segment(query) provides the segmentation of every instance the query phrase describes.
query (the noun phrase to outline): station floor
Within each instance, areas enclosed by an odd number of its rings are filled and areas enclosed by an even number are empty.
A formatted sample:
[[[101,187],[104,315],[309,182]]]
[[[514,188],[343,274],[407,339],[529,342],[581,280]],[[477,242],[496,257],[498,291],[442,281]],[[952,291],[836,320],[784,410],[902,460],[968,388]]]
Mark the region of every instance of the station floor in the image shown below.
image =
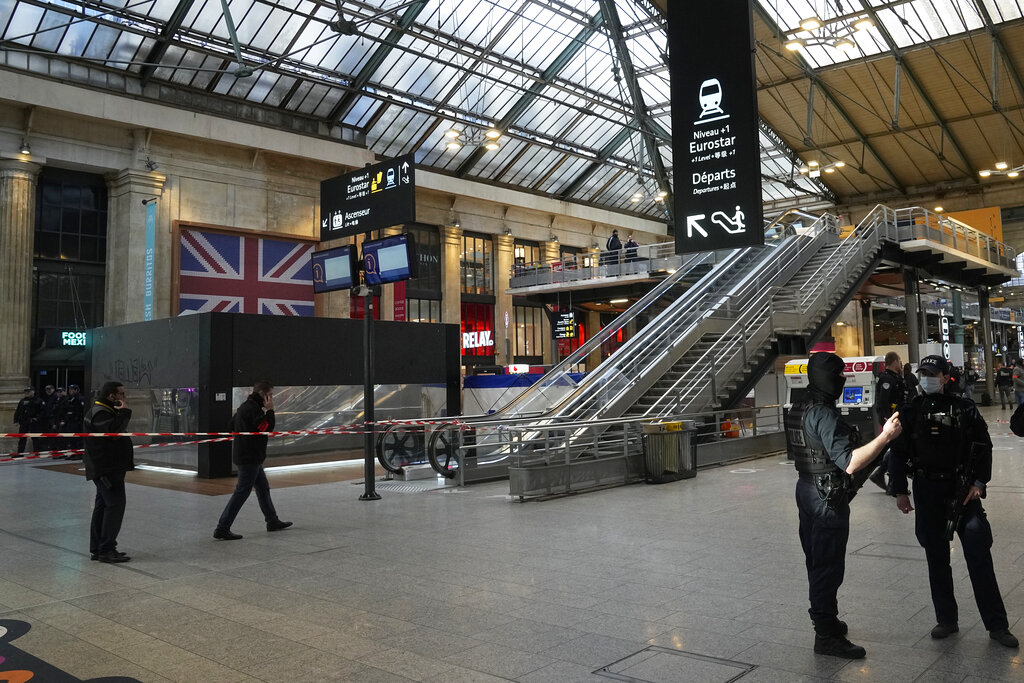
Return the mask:
[[[380,482],[381,501],[361,502],[359,482],[329,481],[274,489],[276,507],[294,528],[267,534],[255,500],[248,501],[234,527],[245,539],[226,543],[210,537],[226,496],[131,484],[120,548],[134,557],[128,564],[106,565],[89,561],[87,539],[94,488],[78,476],[35,465],[0,465],[0,628],[0,680],[7,666],[37,667],[39,681],[126,677],[140,681],[603,681],[699,682],[890,681],[1024,681],[1024,655],[991,642],[979,619],[961,553],[955,547],[953,567],[961,613],[960,633],[940,642],[928,637],[934,623],[923,554],[913,535],[913,520],[870,483],[854,503],[846,579],[839,602],[853,641],[867,647],[867,659],[853,662],[814,654],[806,601],[806,577],[797,536],[793,467],[774,454],[727,467],[701,470],[695,479],[657,486],[637,485],[526,504],[510,500],[506,481],[459,490],[414,482]],[[1024,640],[1024,442],[1007,433],[1008,410],[984,408],[995,439],[995,474],[985,503],[995,534],[994,559],[1012,630]]]

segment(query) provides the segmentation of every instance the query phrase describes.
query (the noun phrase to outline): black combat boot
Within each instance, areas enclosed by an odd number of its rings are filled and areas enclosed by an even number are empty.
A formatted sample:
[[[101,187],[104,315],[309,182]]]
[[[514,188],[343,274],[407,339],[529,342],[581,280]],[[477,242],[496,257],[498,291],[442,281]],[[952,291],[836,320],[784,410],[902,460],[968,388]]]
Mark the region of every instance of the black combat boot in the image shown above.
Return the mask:
[[[860,659],[866,656],[865,649],[850,642],[845,636],[848,631],[847,626],[843,621],[835,620],[823,623],[815,623],[815,641],[814,650],[816,654],[838,657],[848,659]]]

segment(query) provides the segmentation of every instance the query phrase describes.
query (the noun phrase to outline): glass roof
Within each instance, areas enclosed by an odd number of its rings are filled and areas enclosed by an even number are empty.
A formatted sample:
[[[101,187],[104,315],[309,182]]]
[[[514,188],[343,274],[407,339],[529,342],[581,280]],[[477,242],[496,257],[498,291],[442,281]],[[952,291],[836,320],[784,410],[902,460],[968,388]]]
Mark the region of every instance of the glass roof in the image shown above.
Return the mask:
[[[799,39],[805,44],[800,51],[812,66],[817,68],[897,50],[901,50],[984,28],[989,25],[1021,18],[1024,13],[1024,0],[757,0],[761,7],[781,31],[784,40]],[[812,18],[817,20],[819,27],[802,23]],[[863,21],[862,30],[857,30],[858,23]]]
[[[414,153],[419,163],[440,171],[664,220],[666,208],[653,200],[672,168],[669,80],[665,18],[646,0],[209,0],[0,0],[0,63],[4,66],[140,95],[138,84],[162,84],[160,97],[215,108],[213,97],[229,98],[344,130],[381,156]],[[758,0],[764,13],[791,35],[805,40],[804,56],[816,68],[900,48],[1022,17],[1022,0]],[[761,131],[765,201],[829,197],[828,189],[794,173],[795,156],[772,133]],[[818,33],[834,41],[856,18],[872,18],[875,26],[857,34],[854,53],[841,53],[798,25],[813,14],[825,23]],[[638,87],[631,90],[615,47],[618,39],[627,49]],[[497,150],[484,150],[484,131],[495,126],[502,132]],[[616,11],[622,34],[611,36],[605,5]],[[462,148],[447,149],[445,131],[459,129]],[[634,117],[634,91],[643,99],[644,122]],[[631,198],[641,187],[645,197],[635,204]],[[313,122],[297,129],[317,131]]]

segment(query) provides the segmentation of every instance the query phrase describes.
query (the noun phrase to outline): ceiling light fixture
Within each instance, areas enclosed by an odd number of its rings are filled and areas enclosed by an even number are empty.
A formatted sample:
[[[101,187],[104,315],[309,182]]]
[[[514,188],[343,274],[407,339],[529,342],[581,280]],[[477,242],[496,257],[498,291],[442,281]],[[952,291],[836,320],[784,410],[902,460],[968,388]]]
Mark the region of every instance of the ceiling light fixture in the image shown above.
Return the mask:
[[[995,175],[1004,175],[1010,178],[1015,178],[1019,177],[1020,173],[1024,171],[1024,164],[1019,165],[1011,168],[1007,162],[1002,161],[996,163],[993,169],[983,169],[978,172],[978,176],[985,178]]]
[[[783,43],[786,50],[795,51],[812,46],[822,46],[831,47],[842,52],[848,52],[856,49],[856,33],[862,33],[875,27],[874,22],[869,16],[840,15],[830,18],[824,15],[807,17],[801,20],[797,27],[787,32],[783,37]]]
[[[454,127],[447,130],[443,135],[447,140],[446,145],[447,149],[455,151],[465,146],[477,147],[492,151],[500,149],[501,145],[498,140],[503,134],[499,129],[492,127],[485,130],[467,125],[462,131]]]
[[[844,168],[847,164],[841,160],[837,160],[823,165],[818,160],[811,160],[797,169],[801,175],[805,175],[811,178],[819,178],[822,172],[832,174],[837,169]]]
[[[27,139],[23,139],[20,146],[20,154],[25,155],[31,155],[31,149],[29,143]]]

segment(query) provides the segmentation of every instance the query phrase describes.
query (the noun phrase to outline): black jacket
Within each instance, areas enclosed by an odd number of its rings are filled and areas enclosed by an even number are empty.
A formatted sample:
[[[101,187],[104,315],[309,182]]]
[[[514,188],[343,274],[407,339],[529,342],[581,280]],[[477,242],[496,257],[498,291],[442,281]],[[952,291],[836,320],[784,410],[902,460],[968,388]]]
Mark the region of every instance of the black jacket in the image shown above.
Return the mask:
[[[902,373],[895,373],[886,368],[879,376],[876,387],[875,409],[878,422],[883,425],[886,421],[906,400],[906,386]]]
[[[93,480],[110,473],[126,472],[134,469],[133,445],[131,437],[85,437],[84,442],[84,461],[87,480]],[[115,408],[104,400],[96,400],[86,413],[84,421],[84,431],[94,433],[116,433],[125,432],[133,412],[128,408],[119,409]]]
[[[34,396],[22,398],[17,405],[14,415],[14,421],[24,428],[29,428],[39,426],[45,410],[45,403],[39,398]]]
[[[275,424],[275,417],[273,409],[264,411],[264,400],[259,394],[254,392],[239,407],[232,419],[232,431],[245,432],[260,432],[273,431]],[[243,465],[262,464],[266,458],[268,436],[239,436],[234,438],[232,453],[234,465]]]
[[[992,444],[986,423],[973,402],[958,395],[938,394],[920,396],[900,408],[900,421],[904,427],[902,433],[890,444],[889,472],[894,493],[899,494],[909,493],[908,477],[913,475],[915,468],[931,469],[929,463],[939,461],[963,463],[969,455],[972,444],[976,444],[973,472],[969,473],[973,481],[987,484],[992,476]],[[948,446],[936,449],[934,443],[918,444],[918,439],[921,435],[917,428],[919,416],[934,405],[947,406],[957,417],[957,424],[951,428],[953,438],[944,441]]]

